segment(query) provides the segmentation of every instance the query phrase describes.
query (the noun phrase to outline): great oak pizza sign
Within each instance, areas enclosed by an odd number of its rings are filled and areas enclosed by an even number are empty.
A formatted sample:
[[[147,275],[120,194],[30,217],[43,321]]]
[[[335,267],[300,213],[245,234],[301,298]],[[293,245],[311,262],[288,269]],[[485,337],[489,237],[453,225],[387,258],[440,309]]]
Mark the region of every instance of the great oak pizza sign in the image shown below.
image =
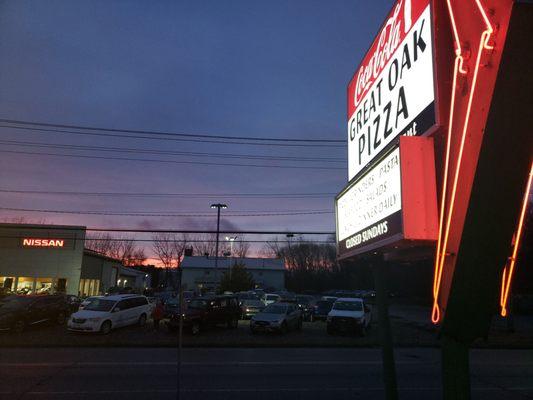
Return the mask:
[[[399,0],[389,14],[382,28],[353,77],[348,87],[348,148],[349,180],[351,180],[396,138],[400,135],[417,136],[423,134],[436,124],[431,11],[429,0]]]

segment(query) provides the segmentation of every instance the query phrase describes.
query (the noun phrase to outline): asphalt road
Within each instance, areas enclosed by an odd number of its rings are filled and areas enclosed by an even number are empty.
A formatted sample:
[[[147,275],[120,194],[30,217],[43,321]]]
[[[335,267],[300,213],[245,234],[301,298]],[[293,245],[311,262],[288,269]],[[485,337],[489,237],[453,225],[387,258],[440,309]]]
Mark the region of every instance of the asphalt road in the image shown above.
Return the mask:
[[[224,349],[205,348],[201,349],[183,349],[180,399],[254,399],[383,399],[380,354],[379,349]],[[171,348],[95,348],[5,349],[0,352],[0,399],[176,399],[177,351]],[[505,399],[533,399],[533,350],[472,350],[471,361],[473,398],[486,400]],[[441,399],[439,350],[435,349],[399,349],[396,354],[400,399]]]

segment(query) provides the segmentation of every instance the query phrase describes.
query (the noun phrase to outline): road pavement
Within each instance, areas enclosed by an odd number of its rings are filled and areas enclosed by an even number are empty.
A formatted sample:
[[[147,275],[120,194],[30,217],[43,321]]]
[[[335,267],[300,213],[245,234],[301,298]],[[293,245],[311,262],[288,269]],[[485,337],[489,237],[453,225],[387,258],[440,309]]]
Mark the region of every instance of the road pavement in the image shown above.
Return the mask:
[[[265,349],[227,348],[183,349],[181,371],[180,400],[199,399],[248,399],[383,399],[380,349],[334,348]],[[0,354],[0,399],[130,399],[177,399],[177,350],[172,348],[57,348],[10,349],[4,348]],[[480,349],[472,351],[471,360],[473,399],[488,400],[533,398],[533,350],[504,350]],[[396,351],[398,378],[401,399],[441,399],[440,374],[440,358],[438,349],[405,348]]]

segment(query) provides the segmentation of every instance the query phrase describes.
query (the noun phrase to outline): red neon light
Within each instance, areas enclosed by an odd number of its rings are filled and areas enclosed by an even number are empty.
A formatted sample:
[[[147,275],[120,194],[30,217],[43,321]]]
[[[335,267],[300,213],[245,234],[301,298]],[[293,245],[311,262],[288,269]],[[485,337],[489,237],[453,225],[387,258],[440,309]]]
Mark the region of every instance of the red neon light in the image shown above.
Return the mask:
[[[492,49],[488,42],[493,31],[492,27],[479,0],[475,0],[478,7],[488,28],[481,35],[472,81],[465,117],[452,187],[449,210],[447,215],[445,228],[443,234],[443,227],[447,188],[449,162],[451,147],[451,135],[454,109],[457,78],[457,73],[467,74],[467,70],[463,68],[463,56],[454,15],[450,0],[447,3],[455,39],[456,53],[450,110],[450,120],[448,132],[442,196],[441,203],[441,211],[439,221],[439,233],[435,263],[435,268],[433,294],[434,298],[431,320],[435,324],[439,322],[441,314],[438,299],[440,290],[442,275],[446,254],[452,217],[453,215],[458,182],[463,156],[464,147],[470,118],[472,103],[477,82],[481,56],[483,49]]]
[[[509,260],[509,266],[506,265],[503,271],[500,301],[501,310],[500,312],[501,316],[506,317],[508,312],[507,310],[508,298],[516,261],[522,233],[527,206],[529,194],[531,187],[533,175],[533,162],[531,165],[528,181],[526,187],[517,228],[514,238],[515,238],[512,254]]]
[[[24,238],[23,241],[22,245],[25,247],[64,247],[64,240],[56,239],[49,239],[29,238]]]

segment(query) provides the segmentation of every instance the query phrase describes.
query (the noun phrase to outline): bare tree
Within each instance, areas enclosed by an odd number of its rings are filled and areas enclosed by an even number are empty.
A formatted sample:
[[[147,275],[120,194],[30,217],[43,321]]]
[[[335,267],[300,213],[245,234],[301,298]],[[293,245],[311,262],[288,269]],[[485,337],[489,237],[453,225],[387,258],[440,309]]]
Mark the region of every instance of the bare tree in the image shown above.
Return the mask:
[[[146,257],[143,249],[136,246],[134,239],[126,237],[111,237],[109,233],[93,233],[87,235],[85,247],[89,249],[116,259],[120,260],[124,265],[129,266],[142,264],[146,259]]]
[[[250,244],[249,242],[245,242],[241,239],[239,239],[236,244],[234,241],[234,252],[236,257],[241,258],[245,258],[247,255],[250,248]]]
[[[207,234],[201,234],[197,235],[193,238],[194,242],[193,247],[196,254],[201,255],[208,254],[211,256],[215,256],[216,248],[216,234],[211,234],[205,233]],[[221,240],[219,243],[219,253],[224,253],[220,245],[224,243]]]
[[[176,254],[175,239],[175,235],[170,233],[157,233],[152,236],[152,248],[154,252],[165,268],[169,269],[177,266],[176,259],[177,259]]]
[[[173,243],[176,261],[176,266],[179,267],[183,258],[185,251],[188,246],[189,242],[188,236],[186,234],[182,234],[179,238],[176,236],[174,236],[174,241]]]

